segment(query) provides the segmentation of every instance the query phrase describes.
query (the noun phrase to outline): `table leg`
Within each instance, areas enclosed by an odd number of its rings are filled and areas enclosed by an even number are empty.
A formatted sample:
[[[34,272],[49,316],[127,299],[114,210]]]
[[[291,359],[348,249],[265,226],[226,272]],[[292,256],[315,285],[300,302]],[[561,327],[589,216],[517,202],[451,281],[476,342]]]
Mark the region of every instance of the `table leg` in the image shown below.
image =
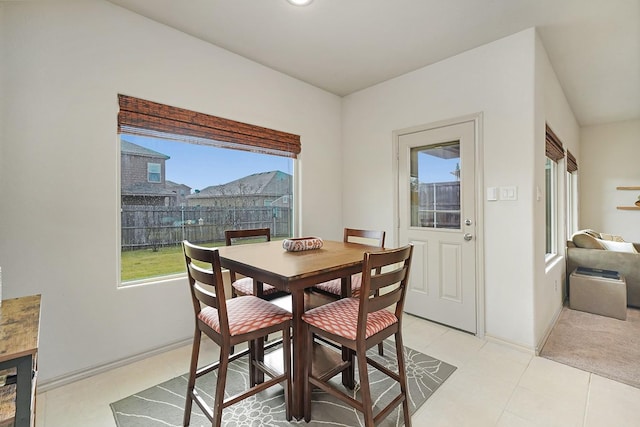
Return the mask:
[[[257,361],[264,362],[264,348],[265,338],[260,338],[255,342],[257,343],[255,356]],[[263,298],[263,282],[258,281],[254,279],[253,280],[254,295],[259,298]],[[259,369],[255,368],[255,377],[256,383],[264,383],[264,372]]]
[[[304,289],[297,289],[291,291],[292,299],[293,331],[293,376],[292,380],[293,390],[293,404],[292,413],[293,417],[299,420],[304,416],[304,388],[306,369],[305,361],[306,341],[304,334],[304,326],[301,317],[304,312]]]
[[[351,362],[348,367],[342,373],[342,384],[349,389],[353,389],[355,385],[355,371],[353,353],[348,348],[342,347],[342,360]],[[351,297],[352,294],[351,289],[351,276],[341,278],[341,298]]]

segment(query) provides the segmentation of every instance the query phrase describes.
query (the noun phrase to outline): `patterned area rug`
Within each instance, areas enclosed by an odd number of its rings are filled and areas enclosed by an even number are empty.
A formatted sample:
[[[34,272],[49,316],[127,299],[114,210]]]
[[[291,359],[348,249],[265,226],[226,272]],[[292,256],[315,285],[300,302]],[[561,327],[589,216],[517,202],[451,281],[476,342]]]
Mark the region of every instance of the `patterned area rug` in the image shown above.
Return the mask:
[[[255,426],[275,427],[296,424],[312,427],[347,426],[364,426],[361,415],[338,399],[318,390],[312,394],[312,421],[308,424],[303,421],[286,421],[282,387],[273,387],[226,409],[223,413],[223,425],[228,427]],[[129,427],[182,426],[187,378],[185,374],[110,404],[118,427]],[[404,347],[410,400],[410,412],[414,413],[457,368],[451,365],[414,350]],[[373,399],[378,410],[390,402],[400,392],[396,383],[385,375],[370,367],[370,380]],[[228,397],[248,388],[247,358],[241,358],[230,365],[227,387]],[[394,343],[385,341],[385,356],[379,356],[375,347],[367,355],[392,370],[397,371]],[[198,379],[196,386],[200,394],[211,401],[216,378],[215,371]],[[387,427],[404,425],[402,411],[397,409],[378,425]],[[202,426],[211,424],[194,403],[190,426]],[[359,386],[353,392],[359,399]],[[335,379],[338,385],[340,380],[339,374]]]

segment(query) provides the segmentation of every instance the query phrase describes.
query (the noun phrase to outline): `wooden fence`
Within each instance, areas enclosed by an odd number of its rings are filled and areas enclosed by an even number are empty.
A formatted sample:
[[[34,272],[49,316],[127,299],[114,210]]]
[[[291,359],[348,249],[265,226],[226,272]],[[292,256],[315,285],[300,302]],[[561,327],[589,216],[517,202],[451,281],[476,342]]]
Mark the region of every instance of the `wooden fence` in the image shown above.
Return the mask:
[[[452,228],[456,229],[460,228],[460,182],[454,180],[454,182],[420,183],[419,188],[419,199],[418,218],[411,221],[414,225],[425,227],[442,228]]]
[[[122,206],[121,217],[121,250],[128,250],[177,245],[184,239],[197,243],[224,241],[224,230],[231,229],[270,228],[272,237],[288,237],[292,235],[292,217],[290,208],[274,207],[258,207],[240,208],[218,207],[172,207],[142,206]]]

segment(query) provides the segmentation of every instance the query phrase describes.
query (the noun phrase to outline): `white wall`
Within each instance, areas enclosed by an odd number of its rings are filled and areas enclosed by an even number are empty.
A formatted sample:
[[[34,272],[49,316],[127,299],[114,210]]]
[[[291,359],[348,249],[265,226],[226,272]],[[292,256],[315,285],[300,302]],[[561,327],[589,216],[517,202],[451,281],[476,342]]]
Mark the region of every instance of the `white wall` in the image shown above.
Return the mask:
[[[554,323],[555,319],[560,313],[566,292],[565,288],[566,264],[564,259],[566,243],[566,164],[563,160],[558,163],[557,184],[557,196],[556,200],[558,216],[557,239],[558,256],[554,260],[545,261],[546,243],[545,229],[546,225],[545,204],[545,143],[546,123],[551,128],[561,141],[565,149],[569,149],[579,162],[580,157],[579,142],[579,127],[550,62],[545,49],[539,37],[536,37],[536,109],[535,122],[536,146],[534,171],[536,184],[541,190],[541,198],[534,203],[535,212],[534,233],[533,238],[535,242],[534,319],[534,341],[538,350]]]
[[[640,242],[640,211],[628,210],[617,210],[616,206],[633,206],[639,195],[640,191],[620,191],[615,188],[619,186],[640,186],[640,120],[634,120],[581,128],[581,155],[579,165],[580,206],[579,219],[580,228],[589,228],[599,231],[623,236],[627,241]]]
[[[397,233],[393,228],[394,220],[392,131],[476,113],[483,112],[484,170],[484,187],[517,186],[519,198],[516,202],[486,202],[482,193],[479,201],[484,207],[485,282],[486,334],[533,349],[535,342],[533,331],[533,266],[534,178],[533,163],[535,142],[534,137],[534,90],[535,30],[529,29],[345,97],[343,106],[344,186],[343,198],[345,227],[356,225],[388,230],[388,243],[395,243]]]
[[[2,177],[3,160],[3,149],[2,138],[4,126],[4,102],[1,101],[2,96],[0,96],[0,177]],[[2,93],[1,91],[4,86],[5,78],[4,80],[5,67],[2,61],[0,61],[0,93]],[[0,58],[4,58],[5,49],[5,44],[2,37],[0,37]],[[4,17],[4,10],[3,3],[0,3],[0,22],[2,22]],[[2,259],[0,257],[0,268],[2,267],[1,263]],[[2,186],[2,182],[0,179],[0,187]],[[1,240],[1,234],[0,237]]]
[[[301,135],[300,186],[301,233],[341,239],[342,223],[341,173],[339,168],[328,169],[340,158],[341,100],[335,96],[101,0],[87,1],[4,2],[0,8],[0,76],[1,80],[0,129],[0,257],[5,298],[39,293],[43,294],[39,362],[41,383],[189,338],[194,328],[186,281],[181,280],[154,285],[118,289],[118,167],[120,156],[116,136],[117,93],[125,94]]]

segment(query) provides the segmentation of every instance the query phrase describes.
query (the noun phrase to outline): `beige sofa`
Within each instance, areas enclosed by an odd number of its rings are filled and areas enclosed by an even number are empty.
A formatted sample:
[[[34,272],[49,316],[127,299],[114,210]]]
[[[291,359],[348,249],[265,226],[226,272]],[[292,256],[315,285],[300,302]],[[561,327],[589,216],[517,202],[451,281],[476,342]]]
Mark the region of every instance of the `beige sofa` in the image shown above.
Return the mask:
[[[582,230],[572,235],[572,240],[567,242],[567,278],[578,266],[618,271],[626,279],[627,289],[627,302],[628,306],[640,307],[640,252],[640,243],[632,243],[622,242],[620,236],[612,236],[602,233],[598,233],[591,230]]]

